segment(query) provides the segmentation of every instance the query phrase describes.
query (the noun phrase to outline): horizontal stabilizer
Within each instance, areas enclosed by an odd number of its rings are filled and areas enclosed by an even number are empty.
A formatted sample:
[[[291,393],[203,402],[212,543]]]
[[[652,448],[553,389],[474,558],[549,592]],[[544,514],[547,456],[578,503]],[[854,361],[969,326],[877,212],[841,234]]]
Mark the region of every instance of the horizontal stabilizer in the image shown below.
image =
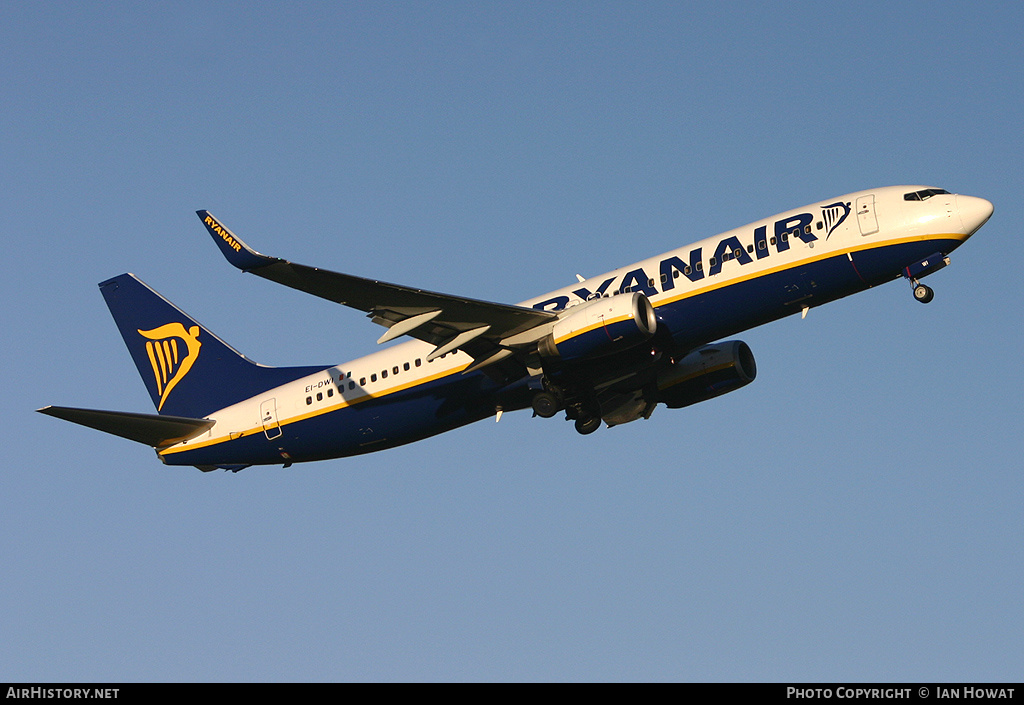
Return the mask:
[[[41,413],[82,425],[157,448],[165,447],[200,435],[217,423],[213,420],[171,416],[50,406],[36,410]]]

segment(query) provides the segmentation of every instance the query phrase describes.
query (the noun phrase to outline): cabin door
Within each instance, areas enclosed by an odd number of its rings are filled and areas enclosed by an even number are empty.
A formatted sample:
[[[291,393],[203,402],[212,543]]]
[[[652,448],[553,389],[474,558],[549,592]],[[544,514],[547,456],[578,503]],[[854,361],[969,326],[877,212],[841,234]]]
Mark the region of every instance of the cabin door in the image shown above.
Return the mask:
[[[272,440],[282,435],[282,431],[279,424],[276,411],[276,402],[273,397],[262,402],[260,407],[261,419],[265,435],[268,440]]]
[[[866,195],[857,198],[856,205],[858,224],[862,235],[865,236],[873,234],[879,231],[875,209],[875,199],[874,195]]]

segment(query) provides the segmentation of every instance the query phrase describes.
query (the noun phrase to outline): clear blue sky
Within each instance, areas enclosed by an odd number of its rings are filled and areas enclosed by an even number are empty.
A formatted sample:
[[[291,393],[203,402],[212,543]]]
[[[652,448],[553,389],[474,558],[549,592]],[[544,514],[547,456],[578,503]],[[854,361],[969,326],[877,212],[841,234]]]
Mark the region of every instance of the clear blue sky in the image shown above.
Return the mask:
[[[1024,663],[1024,567],[1020,241],[1024,104],[1020,3],[473,3],[7,3],[0,26],[0,208],[4,237],[2,369],[5,409],[0,505],[0,680],[878,680],[1019,681]],[[234,271],[220,257],[193,211],[207,207],[259,250],[321,267],[489,300],[514,302],[792,207],[875,185],[929,184],[992,200],[996,215],[933,279],[936,301],[922,307],[899,282],[743,334],[758,359],[757,382],[718,400],[580,438],[568,423],[515,413],[395,450],[358,458],[229,474],[163,467],[148,448],[33,413],[45,403],[151,412],[151,403],[96,288],[97,281],[130,270],[258,362],[283,365],[343,362],[372,350],[380,331],[360,314]]]

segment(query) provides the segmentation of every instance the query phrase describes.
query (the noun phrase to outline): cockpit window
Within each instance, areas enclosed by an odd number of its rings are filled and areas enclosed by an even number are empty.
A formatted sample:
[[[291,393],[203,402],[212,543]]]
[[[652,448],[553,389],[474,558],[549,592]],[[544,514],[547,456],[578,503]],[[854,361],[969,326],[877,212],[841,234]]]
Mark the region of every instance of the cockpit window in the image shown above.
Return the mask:
[[[943,189],[933,188],[905,194],[904,199],[908,201],[924,201],[936,195],[949,194],[949,192]]]

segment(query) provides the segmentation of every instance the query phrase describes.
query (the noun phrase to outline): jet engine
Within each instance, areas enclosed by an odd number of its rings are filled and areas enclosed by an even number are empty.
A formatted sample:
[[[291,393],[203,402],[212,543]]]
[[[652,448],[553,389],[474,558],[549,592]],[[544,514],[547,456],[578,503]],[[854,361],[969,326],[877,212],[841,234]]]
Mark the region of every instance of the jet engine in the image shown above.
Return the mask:
[[[680,408],[733,391],[753,381],[756,375],[756,366],[754,357],[748,345],[742,341],[734,340],[705,346],[692,352],[658,375],[657,382],[658,392],[657,401],[665,403],[669,408]]]
[[[657,321],[653,307],[645,295],[639,292],[592,300],[567,310],[555,324],[550,334],[539,341],[538,350],[543,358],[560,358],[563,362],[598,357],[622,351],[648,340],[656,331]]]

